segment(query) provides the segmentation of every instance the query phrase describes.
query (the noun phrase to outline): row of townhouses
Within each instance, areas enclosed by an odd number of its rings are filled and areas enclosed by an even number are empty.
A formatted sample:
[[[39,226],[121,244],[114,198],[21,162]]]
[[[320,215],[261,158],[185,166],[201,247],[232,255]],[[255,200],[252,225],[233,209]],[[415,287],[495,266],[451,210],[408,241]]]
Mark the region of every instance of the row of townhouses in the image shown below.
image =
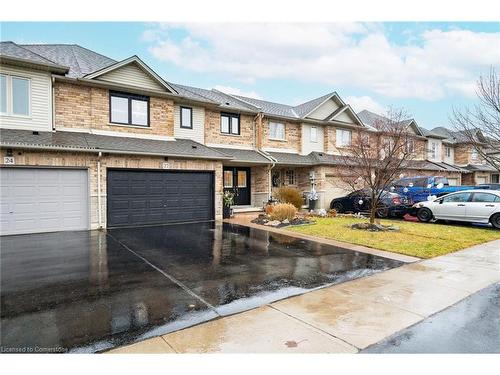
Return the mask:
[[[2,191],[1,234],[15,234],[45,231],[90,229],[132,225],[221,219],[223,191],[237,190],[236,205],[242,207],[261,207],[279,186],[293,186],[306,193],[314,186],[320,196],[319,207],[327,207],[331,199],[345,192],[338,177],[340,150],[347,148],[360,130],[372,129],[380,115],[365,111],[357,113],[334,92],[294,106],[228,94],[214,89],[209,90],[172,83],[156,73],[136,55],[119,62],[78,45],[23,45],[2,41],[0,53],[1,93],[0,107],[1,185]],[[418,126],[415,120],[408,120],[408,130],[427,150],[405,175],[445,175],[453,185],[498,182],[499,176],[458,133],[439,127],[429,131]]]

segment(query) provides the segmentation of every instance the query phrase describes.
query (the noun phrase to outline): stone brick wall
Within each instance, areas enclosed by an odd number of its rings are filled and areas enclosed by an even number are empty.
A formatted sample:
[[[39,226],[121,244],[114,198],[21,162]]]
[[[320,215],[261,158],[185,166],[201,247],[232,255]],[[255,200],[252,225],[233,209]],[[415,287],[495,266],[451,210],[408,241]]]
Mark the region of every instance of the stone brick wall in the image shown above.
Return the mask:
[[[68,83],[56,82],[54,88],[55,116],[54,120],[56,128],[61,127],[69,128],[94,129],[117,132],[166,136],[173,136],[174,126],[174,104],[172,100],[164,98],[150,97],[150,126],[146,127],[119,125],[110,123],[109,112],[109,90],[101,88],[72,84]]]
[[[220,120],[220,111],[205,110],[205,144],[230,145],[253,147],[254,145],[254,116],[242,114],[240,116],[240,135],[236,135],[221,133]]]
[[[299,123],[292,122],[286,121],[277,121],[285,124],[285,140],[283,141],[270,139],[270,135],[269,122],[274,120],[266,118],[263,120],[262,133],[262,147],[282,149],[294,150],[299,153],[301,150],[301,135],[302,137],[301,124]]]
[[[15,165],[24,166],[72,167],[83,168],[87,168],[89,173],[89,184],[91,228],[95,230],[98,226],[98,218],[97,214],[98,210],[97,165],[97,155],[92,153],[84,153],[53,151],[15,150]],[[101,163],[101,219],[105,228],[106,220],[106,186],[107,168],[125,168],[162,169],[164,160],[164,157],[148,156],[134,156],[126,155],[111,154],[101,157]],[[168,162],[171,170],[192,170],[215,171],[215,205],[216,209],[215,216],[217,220],[222,220],[222,193],[223,189],[222,174],[222,163],[219,161],[192,159],[175,159],[169,158]],[[1,150],[2,157],[1,162],[6,154],[6,149]]]
[[[262,203],[268,200],[269,192],[269,181],[268,166],[255,166],[251,168],[251,204],[256,207],[260,207],[264,204]]]

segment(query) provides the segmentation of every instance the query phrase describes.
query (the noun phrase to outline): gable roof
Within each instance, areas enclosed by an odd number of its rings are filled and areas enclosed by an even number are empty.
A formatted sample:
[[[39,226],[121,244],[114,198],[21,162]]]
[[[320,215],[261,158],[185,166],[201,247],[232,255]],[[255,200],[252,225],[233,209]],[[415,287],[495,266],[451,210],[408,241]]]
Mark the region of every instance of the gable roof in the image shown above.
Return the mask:
[[[463,131],[454,131],[449,129],[445,127],[435,127],[432,131],[433,133],[438,134],[444,137],[443,141],[452,144],[465,143],[469,142],[468,138]],[[486,139],[480,130],[476,130],[476,141],[481,143],[485,143]]]
[[[304,103],[298,105],[294,107],[294,110],[297,115],[302,118],[306,117],[306,116],[312,112],[322,104],[329,99],[336,95],[336,93],[332,92]]]
[[[390,120],[386,117],[373,112],[366,110],[364,110],[357,113],[358,116],[364,124],[368,125],[373,128],[377,129],[381,128],[379,124]],[[424,136],[420,127],[416,123],[415,119],[405,119],[400,122],[401,125],[408,127],[412,127],[417,135]]]
[[[142,70],[154,80],[166,89],[172,93],[176,94],[177,93],[175,89],[155,72],[137,56],[134,55],[117,63],[115,63],[107,66],[93,72],[85,75],[84,77],[88,79],[95,79],[113,71],[121,68],[127,65],[132,64],[137,64],[141,70]]]

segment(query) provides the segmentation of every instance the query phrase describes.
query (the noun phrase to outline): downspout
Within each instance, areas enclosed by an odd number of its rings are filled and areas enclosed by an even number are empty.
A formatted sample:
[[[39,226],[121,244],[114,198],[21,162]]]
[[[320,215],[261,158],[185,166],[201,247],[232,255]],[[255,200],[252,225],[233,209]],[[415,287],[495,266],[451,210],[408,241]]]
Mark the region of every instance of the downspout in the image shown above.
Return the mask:
[[[51,91],[52,101],[51,105],[52,117],[52,130],[55,131],[55,97],[54,88],[55,78],[53,75],[51,78]]]
[[[271,199],[272,195],[272,169],[275,167],[277,160],[263,150],[257,150],[257,152],[266,158],[270,161],[271,161],[271,165],[268,170],[268,199]]]
[[[101,205],[101,162],[102,152],[98,152],[97,165],[97,196],[98,206],[97,210],[98,220],[98,229],[101,230],[102,228],[102,221],[101,214],[102,212]]]

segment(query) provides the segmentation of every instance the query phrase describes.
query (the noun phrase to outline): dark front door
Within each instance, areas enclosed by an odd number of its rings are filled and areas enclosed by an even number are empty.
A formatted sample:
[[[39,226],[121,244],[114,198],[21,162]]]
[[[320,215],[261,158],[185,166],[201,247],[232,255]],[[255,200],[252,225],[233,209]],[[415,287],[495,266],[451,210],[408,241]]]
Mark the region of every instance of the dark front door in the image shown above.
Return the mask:
[[[235,205],[250,205],[250,168],[244,167],[224,167],[224,191],[231,191],[235,193]]]
[[[107,223],[109,227],[182,222],[207,221],[214,219],[214,182],[213,173],[197,171],[166,171],[160,170],[156,171],[134,170],[107,170]]]

